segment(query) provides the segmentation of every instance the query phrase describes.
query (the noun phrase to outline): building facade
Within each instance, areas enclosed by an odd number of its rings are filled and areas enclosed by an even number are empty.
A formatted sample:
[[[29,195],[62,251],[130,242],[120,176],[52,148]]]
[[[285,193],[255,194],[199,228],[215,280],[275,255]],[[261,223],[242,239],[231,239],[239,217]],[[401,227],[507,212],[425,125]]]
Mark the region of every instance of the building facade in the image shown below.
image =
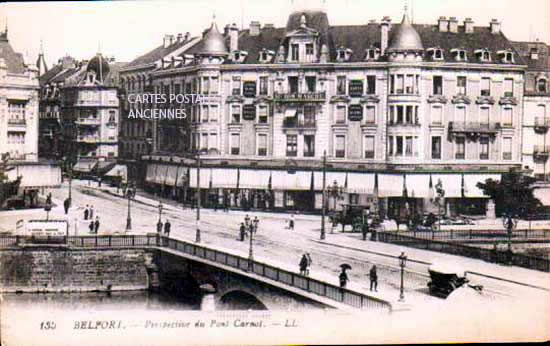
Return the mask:
[[[378,200],[372,207],[394,216],[408,208],[420,213],[433,210],[434,186],[439,183],[445,191],[445,205],[448,213],[468,212],[485,213],[487,199],[475,185],[489,178],[498,179],[502,173],[522,165],[521,146],[525,61],[501,31],[500,23],[494,19],[488,26],[476,27],[470,18],[459,23],[457,19],[441,17],[435,25],[411,24],[406,14],[398,25],[387,18],[364,25],[330,26],[326,11],[303,8],[290,14],[285,28],[252,22],[248,30],[240,30],[234,25],[226,26],[222,34],[214,22],[200,39],[165,64],[158,65],[150,73],[153,92],[167,95],[181,92],[204,95],[202,104],[168,106],[185,107],[190,128],[189,147],[200,154],[203,168],[199,184],[211,201],[243,207],[261,207],[314,210],[322,208],[322,171],[325,166],[330,205],[337,209],[344,204],[366,205]],[[197,175],[193,160],[183,158],[185,152],[178,148],[167,153],[163,141],[174,141],[173,136],[165,136],[159,129],[172,120],[153,121],[153,154],[143,157],[148,162],[146,179],[151,185],[179,198],[189,198],[185,188],[197,188]]]

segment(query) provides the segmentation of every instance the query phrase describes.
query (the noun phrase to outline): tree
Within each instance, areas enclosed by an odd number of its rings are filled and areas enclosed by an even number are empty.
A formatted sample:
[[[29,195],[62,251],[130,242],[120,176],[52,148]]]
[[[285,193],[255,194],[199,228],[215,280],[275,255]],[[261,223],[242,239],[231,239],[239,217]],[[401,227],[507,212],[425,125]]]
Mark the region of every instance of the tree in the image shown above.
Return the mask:
[[[534,189],[535,178],[527,176],[516,171],[511,171],[502,175],[501,181],[491,179],[487,179],[484,183],[478,183],[477,187],[481,189],[487,196],[494,200],[496,213],[499,217],[505,214],[515,216],[524,217],[533,212],[543,204],[533,195]]]

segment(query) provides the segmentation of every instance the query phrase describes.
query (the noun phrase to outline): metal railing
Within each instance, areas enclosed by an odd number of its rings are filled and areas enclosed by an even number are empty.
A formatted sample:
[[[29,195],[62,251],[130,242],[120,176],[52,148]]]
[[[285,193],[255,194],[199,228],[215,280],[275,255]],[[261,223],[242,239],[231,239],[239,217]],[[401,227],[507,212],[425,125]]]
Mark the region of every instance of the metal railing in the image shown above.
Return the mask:
[[[546,117],[535,117],[535,126],[540,127],[550,127],[550,118]]]
[[[550,260],[543,258],[529,256],[521,254],[510,253],[508,252],[469,246],[462,244],[458,244],[454,242],[446,242],[438,240],[434,240],[418,238],[387,232],[378,232],[378,241],[427,250],[434,251],[478,259],[493,263],[502,264],[507,264],[545,272],[550,272]]]
[[[57,237],[58,242],[74,247],[86,248],[125,247],[154,247],[167,248],[178,252],[224,265],[263,277],[325,298],[361,309],[383,309],[391,312],[392,308],[389,302],[370,296],[295,273],[254,260],[250,262],[248,258],[205,247],[177,239],[162,237],[155,234],[145,235],[79,236]],[[9,236],[0,236],[0,248],[8,248],[27,243],[37,243],[38,237],[7,235]],[[53,240],[42,236],[39,240],[46,241]]]
[[[458,242],[462,240],[484,240],[491,241],[508,239],[508,233],[504,230],[496,230],[462,229],[460,230],[446,230],[420,231],[412,230],[406,235],[416,238],[424,239],[443,240],[443,241],[450,240],[456,241]],[[516,229],[512,234],[512,240],[517,240],[540,239],[550,240],[550,229]]]
[[[501,123],[494,123],[472,122],[466,122],[454,121],[449,123],[449,131],[454,132],[497,132],[501,127]]]
[[[534,148],[534,153],[535,155],[540,154],[548,155],[550,152],[550,146],[539,145],[535,145]]]

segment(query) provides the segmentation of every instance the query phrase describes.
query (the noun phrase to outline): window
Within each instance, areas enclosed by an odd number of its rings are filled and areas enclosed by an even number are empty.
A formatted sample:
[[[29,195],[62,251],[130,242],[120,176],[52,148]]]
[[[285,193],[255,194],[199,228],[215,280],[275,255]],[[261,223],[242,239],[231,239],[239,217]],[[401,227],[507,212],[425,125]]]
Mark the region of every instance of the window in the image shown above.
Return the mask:
[[[413,94],[415,93],[414,84],[414,75],[406,75],[405,82],[405,93],[408,94]]]
[[[210,91],[210,81],[209,77],[203,77],[202,80],[202,93],[208,95]]]
[[[395,123],[398,124],[403,124],[404,122],[404,106],[398,106],[396,107],[397,111],[397,118]]]
[[[365,123],[368,124],[375,124],[376,120],[376,110],[375,106],[369,105],[367,106],[366,107],[366,112]]]
[[[433,136],[431,140],[431,148],[432,156],[431,154],[432,159],[437,159],[437,160],[441,159],[441,137],[439,136]]]
[[[339,49],[338,52],[338,59],[341,60],[345,60],[346,56],[346,53],[344,49]]]
[[[504,137],[503,140],[503,160],[512,160],[512,138],[510,137]]]
[[[219,113],[218,110],[218,105],[210,105],[210,107],[209,118],[210,122],[217,122],[218,120]]]
[[[202,107],[201,118],[202,122],[208,122],[209,118],[209,106],[207,105],[203,105]]]
[[[405,116],[405,123],[408,124],[414,124],[414,120],[413,116],[414,116],[413,112],[414,110],[413,106],[405,106],[405,111],[406,109]]]
[[[259,89],[260,87],[259,94],[262,95],[268,95],[268,78],[267,76],[263,76],[259,78]]]
[[[513,120],[513,109],[511,108],[504,108],[503,111],[503,125],[506,126],[512,126]]]
[[[409,157],[413,155],[413,138],[412,136],[409,136],[405,137],[405,156],[409,156]]]
[[[373,136],[365,136],[364,139],[364,158],[369,159],[374,159],[375,155],[375,137]]]
[[[337,79],[337,94],[340,95],[345,95],[346,93],[346,76],[338,76]]]
[[[389,136],[388,139],[388,154],[389,156],[393,156],[394,154],[394,138],[393,136]]]
[[[467,80],[465,76],[461,76],[457,77],[457,94],[460,95],[466,95],[467,87],[466,89],[467,84]]]
[[[289,89],[290,93],[298,93],[298,77],[296,76],[290,76],[289,78],[288,76]]]
[[[467,54],[465,50],[461,49],[456,49],[458,50],[454,50],[455,58],[456,61],[467,61]]]
[[[287,135],[286,154],[287,157],[296,157],[297,155],[297,135]]]
[[[306,76],[305,79],[308,93],[309,92],[315,92],[316,90],[316,77],[314,76]]]
[[[508,79],[504,79],[504,97],[513,97],[513,83],[514,85],[513,79],[512,79],[506,78]]]
[[[397,75],[395,79],[396,83],[395,88],[395,93],[398,94],[403,94],[404,92],[404,76],[402,75]]]
[[[305,127],[310,127],[308,128],[314,127],[316,126],[315,119],[315,107],[313,106],[304,106],[304,117],[303,121]]]
[[[258,123],[265,124],[268,122],[268,106],[266,105],[260,105],[258,108]]]
[[[442,95],[443,93],[443,80],[442,76],[433,76],[433,95]]]
[[[395,155],[398,156],[403,156],[403,137],[401,136],[396,136],[396,151]]]
[[[465,159],[465,137],[456,137],[456,145],[455,158],[458,159],[462,160]]]
[[[464,106],[458,106],[456,109],[455,117],[455,121],[465,123],[466,121],[466,107]]]
[[[491,79],[487,77],[485,77],[481,79],[481,96],[490,96],[491,94]]]
[[[233,83],[232,88],[232,95],[241,95],[241,77],[239,76],[234,76],[232,79]]]
[[[547,91],[547,83],[546,79],[542,78],[539,78],[537,81],[537,91],[542,93],[546,93]]]
[[[480,153],[479,151],[480,156],[479,159],[482,160],[488,160],[489,158],[489,138],[487,137],[481,137],[480,140]]]
[[[108,123],[111,124],[115,124],[116,122],[116,111],[114,110],[110,110],[109,113]]]
[[[206,151],[208,148],[208,134],[204,133],[203,133],[201,137],[201,150]]]
[[[313,135],[304,135],[304,154],[303,152],[304,157],[314,157],[315,155],[315,136]]]
[[[486,107],[482,107],[481,109],[480,107],[480,125],[484,127],[488,127],[490,118],[490,108]]]
[[[266,156],[267,154],[267,135],[265,134],[259,134],[258,137],[258,156]]]
[[[345,136],[343,135],[337,135],[335,138],[335,157],[340,158],[344,158],[345,156]]]
[[[25,122],[25,103],[23,102],[16,102],[8,101],[8,106],[9,122],[12,123],[19,123],[24,124]]]
[[[511,52],[505,52],[503,58],[503,62],[508,63],[513,63],[514,61],[514,54]]]
[[[312,43],[307,43],[306,46],[306,55],[310,56],[313,55],[314,55],[314,47]]]
[[[433,55],[434,60],[443,60],[443,51],[440,49],[435,49]]]
[[[372,75],[371,76],[367,76],[367,91],[366,93],[370,95],[376,94],[376,76]]]
[[[338,105],[336,108],[336,123],[343,124],[341,123],[345,123],[346,115],[346,106],[342,105]]]
[[[218,145],[217,144],[217,133],[211,133],[209,137],[209,149],[217,149]]]
[[[490,62],[491,60],[490,52],[488,50],[484,49],[477,52],[477,54],[479,54],[480,61],[485,62]]]
[[[442,116],[443,110],[442,106],[433,106],[432,109],[431,125],[441,125],[442,123]]]
[[[231,106],[232,119],[232,123],[236,123],[236,124],[240,123],[241,115],[241,106],[235,104]]]
[[[218,94],[219,90],[219,80],[217,76],[213,76],[210,80],[210,93],[213,94]]]
[[[236,133],[232,133],[234,134],[231,134],[231,155],[239,155],[240,153],[240,134]]]
[[[291,60],[294,61],[298,61],[299,59],[299,45],[297,44],[292,44],[291,47]]]

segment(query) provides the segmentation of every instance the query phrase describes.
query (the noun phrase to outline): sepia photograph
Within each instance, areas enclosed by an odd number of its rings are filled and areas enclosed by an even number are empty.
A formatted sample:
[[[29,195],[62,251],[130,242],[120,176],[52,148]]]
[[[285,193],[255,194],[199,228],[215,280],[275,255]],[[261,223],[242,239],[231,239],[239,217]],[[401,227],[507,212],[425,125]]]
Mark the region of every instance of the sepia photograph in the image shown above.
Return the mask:
[[[550,1],[470,0],[130,0],[126,1],[8,2],[0,3],[0,345],[238,345],[541,342],[550,341],[550,17]]]

